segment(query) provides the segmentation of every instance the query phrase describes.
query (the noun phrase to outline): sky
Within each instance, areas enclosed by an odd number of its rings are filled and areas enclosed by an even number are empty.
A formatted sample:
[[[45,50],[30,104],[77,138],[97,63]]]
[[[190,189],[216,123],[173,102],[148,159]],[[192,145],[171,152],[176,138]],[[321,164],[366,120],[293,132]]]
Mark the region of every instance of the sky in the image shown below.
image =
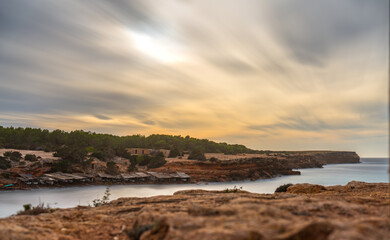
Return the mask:
[[[344,150],[355,151],[362,157],[388,156],[388,58],[389,4],[387,0],[272,0],[212,0],[136,0],[130,1],[88,0],[80,1],[18,0],[0,2],[0,125],[7,126],[70,130],[78,129],[120,135],[149,134],[169,134],[205,138],[220,142],[244,144],[248,147],[261,150]]]

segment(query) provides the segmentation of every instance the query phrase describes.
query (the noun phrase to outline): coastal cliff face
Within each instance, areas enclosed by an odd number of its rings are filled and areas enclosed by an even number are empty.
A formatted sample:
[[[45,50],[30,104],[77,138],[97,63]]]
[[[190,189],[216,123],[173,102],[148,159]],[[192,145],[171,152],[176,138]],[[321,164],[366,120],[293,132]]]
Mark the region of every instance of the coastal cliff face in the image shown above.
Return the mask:
[[[293,171],[286,161],[275,158],[251,158],[247,159],[227,160],[224,161],[216,162],[186,161],[171,162],[160,168],[154,170],[159,172],[180,171],[186,172],[186,173],[191,176],[192,181],[196,182],[200,181],[215,182],[232,181],[237,180],[248,179],[271,178],[280,175],[299,175],[300,171]]]
[[[153,171],[166,172],[182,171],[190,175],[193,182],[205,181],[206,182],[217,182],[241,180],[251,179],[252,180],[270,178],[282,175],[300,175],[299,171],[292,169],[305,168],[321,168],[324,164],[345,163],[359,163],[360,159],[358,155],[354,152],[334,152],[315,151],[311,152],[276,152],[269,156],[253,154],[249,154],[238,156],[226,156],[227,160],[222,160],[214,162],[206,161],[182,160],[170,161],[164,166]]]
[[[348,163],[358,163],[360,162],[360,158],[356,152],[319,152],[317,153],[313,153],[313,155],[314,159],[322,164],[329,164]]]
[[[20,239],[61,239],[65,240],[82,239],[113,239],[117,240],[132,239],[190,239],[194,240],[219,239],[245,240],[250,239],[327,239],[331,240],[342,239],[386,239],[390,234],[390,229],[388,184],[352,182],[344,186],[332,186],[326,187],[317,185],[301,184],[294,185],[288,188],[286,193],[268,194],[256,194],[243,191],[215,191],[193,190],[181,191],[169,196],[159,196],[147,198],[121,198],[101,207],[80,207],[69,209],[58,209],[51,213],[46,213],[35,216],[14,216],[0,220],[0,235],[3,240]]]

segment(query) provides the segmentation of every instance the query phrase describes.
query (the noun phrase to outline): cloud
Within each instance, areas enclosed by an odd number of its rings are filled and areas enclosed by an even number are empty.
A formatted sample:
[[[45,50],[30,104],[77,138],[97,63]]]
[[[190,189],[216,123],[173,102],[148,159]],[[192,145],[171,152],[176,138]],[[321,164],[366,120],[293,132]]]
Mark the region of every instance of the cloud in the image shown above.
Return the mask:
[[[71,130],[76,128],[118,134],[140,134],[162,133],[187,135],[246,144],[251,147],[272,149],[321,148],[343,146],[350,140],[360,136],[362,145],[371,146],[366,152],[386,153],[382,143],[374,147],[380,137],[387,133],[387,98],[388,2],[383,0],[371,1],[355,0],[335,1],[286,0],[272,1],[248,0],[243,4],[233,0],[215,1],[166,1],[158,5],[153,0],[125,1],[92,0],[63,2],[43,0],[33,1],[0,1],[0,106],[1,124]],[[140,47],[134,36],[152,40]]]
[[[376,30],[384,31],[388,23],[388,1],[384,0],[373,1],[349,0],[340,2],[336,0],[324,1],[312,1],[300,0],[286,1],[282,0],[272,2],[269,13],[271,28],[280,41],[292,55],[296,60],[303,64],[312,65],[320,67],[326,64],[326,59],[341,48],[369,35]]]
[[[111,120],[112,118],[102,115],[96,114],[98,115],[95,115],[93,116],[101,120]]]

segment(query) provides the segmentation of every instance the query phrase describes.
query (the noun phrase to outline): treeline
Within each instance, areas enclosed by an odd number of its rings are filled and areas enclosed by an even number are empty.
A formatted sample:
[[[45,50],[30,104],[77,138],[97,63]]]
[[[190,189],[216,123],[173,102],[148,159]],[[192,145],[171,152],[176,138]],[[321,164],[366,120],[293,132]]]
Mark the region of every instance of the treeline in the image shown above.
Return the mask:
[[[183,152],[191,152],[195,150],[202,152],[223,153],[227,154],[248,153],[252,153],[263,152],[250,149],[243,145],[222,143],[218,143],[204,139],[198,139],[187,136],[186,137],[178,136],[154,134],[146,137],[142,135],[121,136],[117,136],[109,134],[102,134],[80,130],[68,132],[60,130],[48,131],[50,130],[35,128],[24,128],[4,127],[0,126],[0,148],[8,148],[53,151],[57,151],[62,148],[80,149],[93,153],[97,158],[108,158],[114,156],[121,156],[125,154],[125,148],[139,148],[168,149]]]

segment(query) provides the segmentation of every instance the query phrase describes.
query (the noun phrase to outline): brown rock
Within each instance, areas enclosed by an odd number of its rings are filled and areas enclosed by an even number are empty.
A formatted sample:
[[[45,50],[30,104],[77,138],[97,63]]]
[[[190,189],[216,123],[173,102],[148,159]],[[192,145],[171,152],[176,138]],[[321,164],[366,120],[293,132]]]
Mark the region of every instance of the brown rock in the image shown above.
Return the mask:
[[[311,193],[318,193],[328,190],[323,186],[319,185],[305,184],[296,184],[291,186],[287,189],[288,194],[289,193],[299,194],[304,193],[308,194]]]
[[[267,194],[256,194],[243,191],[228,193],[221,191],[187,190],[178,192],[170,196],[159,196],[147,198],[122,198],[100,207],[88,207],[68,209],[59,209],[51,213],[45,213],[35,216],[14,216],[0,220],[0,240],[19,239],[116,239],[120,240],[129,239],[189,239],[193,240],[226,239],[238,240],[259,239],[291,240],[306,239],[387,239],[390,233],[388,184],[380,183],[360,183],[352,182],[345,186],[333,186],[325,187],[317,185],[303,184],[288,189],[289,193]]]

